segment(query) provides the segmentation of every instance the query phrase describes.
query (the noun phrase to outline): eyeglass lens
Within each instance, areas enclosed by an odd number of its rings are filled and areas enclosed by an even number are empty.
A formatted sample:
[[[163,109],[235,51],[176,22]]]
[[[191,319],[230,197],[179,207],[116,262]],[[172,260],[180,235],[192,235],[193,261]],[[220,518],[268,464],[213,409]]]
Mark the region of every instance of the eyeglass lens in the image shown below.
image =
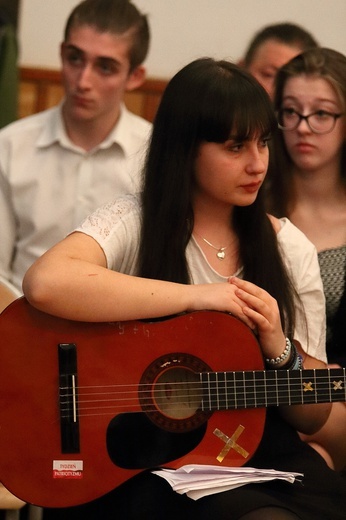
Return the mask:
[[[331,131],[335,127],[336,117],[334,114],[330,114],[326,112],[318,112],[311,114],[307,116],[304,116],[290,109],[281,109],[279,116],[279,125],[284,129],[291,130],[296,129],[299,125],[303,118],[308,124],[311,130],[317,133],[323,133]]]

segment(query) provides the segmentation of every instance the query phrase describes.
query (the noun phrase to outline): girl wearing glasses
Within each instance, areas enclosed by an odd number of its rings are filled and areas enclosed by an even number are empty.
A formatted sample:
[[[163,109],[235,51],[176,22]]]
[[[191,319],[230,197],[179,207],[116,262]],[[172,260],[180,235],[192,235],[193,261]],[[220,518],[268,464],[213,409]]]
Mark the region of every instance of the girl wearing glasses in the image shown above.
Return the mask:
[[[282,67],[277,76],[274,105],[278,115],[279,131],[274,137],[273,148],[268,175],[269,212],[279,217],[286,216],[313,242],[317,249],[326,300],[327,328],[327,351],[329,363],[346,367],[346,296],[345,291],[346,255],[346,148],[345,144],[346,76],[346,57],[334,50],[323,48],[315,48],[304,52]],[[325,426],[314,436],[305,438],[326,458],[333,468],[343,470],[346,465],[346,407],[344,403],[334,403],[330,417]]]

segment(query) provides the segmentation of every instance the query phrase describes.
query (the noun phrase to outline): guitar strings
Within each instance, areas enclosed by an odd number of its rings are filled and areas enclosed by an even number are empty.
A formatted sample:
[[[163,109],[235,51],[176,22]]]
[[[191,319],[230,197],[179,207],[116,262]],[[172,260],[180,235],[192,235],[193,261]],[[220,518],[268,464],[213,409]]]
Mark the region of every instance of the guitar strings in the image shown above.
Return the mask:
[[[308,380],[304,383],[301,377],[290,377],[290,391],[287,390],[287,382],[276,379],[268,379],[268,373],[263,372],[266,376],[262,384],[257,378],[243,380],[227,380],[207,382],[192,381],[132,384],[83,386],[76,387],[78,412],[79,417],[93,414],[97,405],[97,415],[103,415],[125,410],[128,411],[160,412],[165,405],[174,405],[174,412],[186,410],[191,406],[196,413],[204,401],[212,403],[211,411],[217,410],[242,409],[290,404],[289,400],[295,401],[291,404],[306,404],[320,402],[324,399],[333,402],[333,390],[338,398],[342,391],[346,399],[345,386],[346,382],[345,369],[339,369],[344,375],[336,375],[344,380],[333,381],[334,388],[330,388],[331,381],[328,375],[319,376],[315,374],[312,379],[313,383]],[[69,400],[73,394],[65,393],[61,395],[60,412],[68,417],[70,413]],[[259,396],[264,404],[257,406],[257,400]],[[315,390],[317,384],[327,386],[321,389]],[[289,401],[283,403],[283,396]],[[247,385],[248,389],[243,388],[243,383]],[[167,389],[169,389],[169,398],[167,398]],[[224,377],[230,373],[223,373]],[[304,397],[309,396],[309,401]],[[62,392],[67,389],[61,388]]]

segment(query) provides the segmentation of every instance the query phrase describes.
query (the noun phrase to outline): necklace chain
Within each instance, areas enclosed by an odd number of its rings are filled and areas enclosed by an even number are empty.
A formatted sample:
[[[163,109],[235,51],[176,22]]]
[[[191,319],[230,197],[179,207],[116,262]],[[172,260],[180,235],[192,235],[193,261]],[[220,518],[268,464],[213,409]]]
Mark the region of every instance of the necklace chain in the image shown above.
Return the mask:
[[[219,260],[223,260],[225,257],[225,250],[226,250],[228,246],[222,247],[216,247],[201,235],[195,231],[196,234],[208,245],[217,251],[216,255]]]

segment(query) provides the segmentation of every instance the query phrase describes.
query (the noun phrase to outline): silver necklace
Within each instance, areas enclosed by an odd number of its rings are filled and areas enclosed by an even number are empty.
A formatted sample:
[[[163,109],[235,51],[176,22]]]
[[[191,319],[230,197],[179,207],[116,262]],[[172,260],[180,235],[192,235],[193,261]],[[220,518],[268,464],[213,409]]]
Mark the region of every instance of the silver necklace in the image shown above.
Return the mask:
[[[223,260],[225,257],[225,250],[226,250],[228,246],[224,247],[216,247],[201,235],[195,231],[195,232],[204,242],[217,251],[216,255],[219,260]]]

